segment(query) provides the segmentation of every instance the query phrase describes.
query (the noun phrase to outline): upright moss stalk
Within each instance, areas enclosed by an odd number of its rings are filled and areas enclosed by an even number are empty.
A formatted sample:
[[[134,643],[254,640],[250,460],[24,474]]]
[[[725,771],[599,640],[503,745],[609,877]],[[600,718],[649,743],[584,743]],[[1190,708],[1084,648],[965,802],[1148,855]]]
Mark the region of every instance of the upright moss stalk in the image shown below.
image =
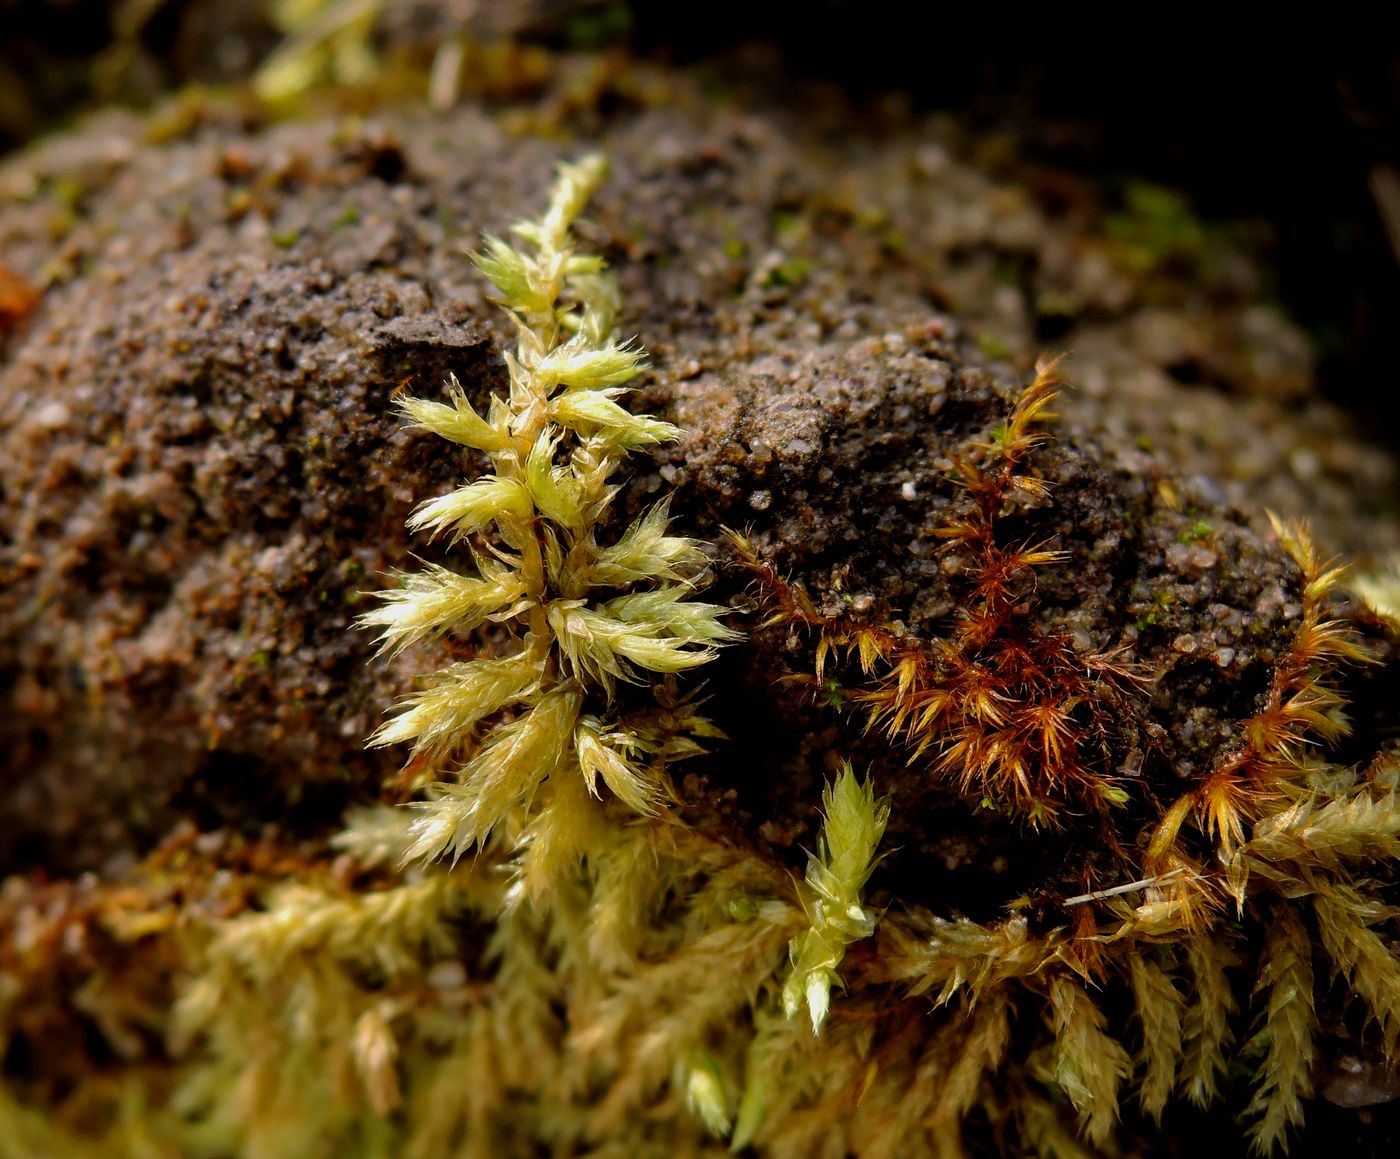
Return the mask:
[[[861,905],[861,892],[875,865],[875,854],[888,819],[888,804],[877,802],[872,785],[859,783],[848,764],[823,794],[825,819],[817,855],[810,857],[806,875],[807,893],[803,902],[811,925],[790,943],[792,970],[783,987],[783,1005],[789,1019],[806,1005],[814,1033],[819,1033],[829,1010],[831,985],[840,981],[837,970],[849,943],[872,935],[877,917]]]
[[[475,569],[469,574],[434,565],[409,575],[361,622],[382,631],[382,649],[391,654],[428,637],[471,631],[488,621],[507,625],[513,641],[503,654],[454,663],[439,671],[371,741],[375,746],[412,742],[414,756],[443,771],[413,828],[407,860],[465,853],[503,824],[522,845],[521,882],[536,897],[560,868],[576,859],[595,820],[589,813],[603,786],[634,813],[649,813],[659,799],[665,746],[645,719],[622,722],[613,705],[617,682],[655,681],[704,663],[737,634],[721,623],[722,608],[691,598],[707,561],[694,540],[668,534],[667,500],[642,515],[610,542],[600,542],[600,529],[619,488],[612,478],[626,454],[675,439],[672,424],[627,411],[617,400],[643,368],[642,351],[617,337],[618,294],[601,258],[577,252],[570,228],[605,174],[605,160],[594,155],[562,166],[545,215],[514,227],[521,249],[491,236],[475,263],[494,284],[517,333],[516,350],[506,356],[510,394],[491,398],[484,418],[453,378],[447,403],[408,397],[399,406],[415,425],[490,457],[493,472],[419,506],[408,527],[469,546]]]
[[[953,462],[963,497],[956,516],[934,533],[968,557],[971,586],[947,636],[927,639],[853,616],[823,617],[805,592],[781,578],[741,537],[734,537],[741,557],[757,573],[774,606],[770,623],[787,622],[817,631],[816,676],[822,681],[828,661],[854,655],[869,683],[853,691],[852,699],[892,741],[909,746],[911,765],[925,762],[978,804],[1010,813],[1038,828],[1060,828],[1066,815],[1090,811],[1100,815],[1127,802],[1129,796],[1102,758],[1115,722],[1128,715],[1140,674],[1117,653],[1079,651],[1067,636],[1042,628],[1031,615],[1036,570],[1064,561],[1064,553],[1033,544],[1006,547],[1001,524],[1007,512],[1027,499],[1048,500],[1050,486],[1031,471],[1030,455],[1047,438],[1042,429],[1062,382],[1053,361],[1041,361],[1033,381],[1018,395],[1005,421]],[[1095,709],[1082,722],[1080,705]]]

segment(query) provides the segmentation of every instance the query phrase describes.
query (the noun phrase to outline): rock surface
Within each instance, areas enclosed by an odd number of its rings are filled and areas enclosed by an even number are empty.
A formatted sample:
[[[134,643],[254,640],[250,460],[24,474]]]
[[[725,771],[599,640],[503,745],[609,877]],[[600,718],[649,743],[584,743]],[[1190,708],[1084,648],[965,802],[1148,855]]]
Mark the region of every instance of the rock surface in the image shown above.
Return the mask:
[[[201,826],[331,828],[347,802],[375,797],[400,758],[361,747],[386,708],[441,657],[422,652],[381,664],[352,619],[387,570],[440,555],[402,530],[410,508],[473,470],[397,423],[390,398],[400,388],[431,396],[449,370],[477,397],[501,387],[507,339],[463,250],[537,207],[565,145],[515,132],[511,117],[474,107],[256,128],[214,111],[175,139],[148,145],[142,120],[114,114],[8,161],[0,172],[0,245],[8,264],[47,292],[0,349],[0,729],[10,794],[0,831],[0,869],[117,867],[185,818]],[[714,110],[673,80],[669,108],[628,101],[598,121],[596,140],[615,166],[585,232],[620,273],[628,328],[648,348],[655,370],[638,403],[680,423],[684,440],[638,468],[621,515],[676,486],[675,512],[692,533],[747,526],[762,553],[827,607],[855,606],[931,635],[964,598],[956,564],[931,535],[956,499],[950,456],[998,423],[1041,348],[1070,351],[1062,420],[1034,463],[1053,496],[1015,529],[1071,553],[1068,564],[1042,572],[1035,614],[1085,650],[1124,648],[1153,680],[1139,708],[1159,739],[1141,775],[1162,786],[1193,775],[1259,693],[1299,598],[1295,570],[1263,530],[1263,508],[1314,518],[1325,546],[1378,555],[1400,542],[1387,506],[1397,468],[1310,393],[1306,344],[1264,303],[1248,258],[1212,240],[1208,276],[1199,252],[1157,252],[1106,226],[1089,196],[993,179],[961,156],[957,132],[919,121],[870,135],[849,110]],[[687,805],[724,811],[744,837],[803,856],[822,778],[839,753],[878,761],[854,724],[774,682],[805,665],[804,642],[770,630],[730,653],[712,679],[716,714],[737,745],[685,780]],[[966,891],[963,907],[999,906],[1026,884],[1013,870],[1016,835],[982,819],[973,840],[961,805],[895,765],[876,774],[898,788],[887,888]],[[746,575],[722,565],[718,589],[744,627]],[[1142,739],[1126,731],[1114,760],[1128,760]],[[981,887],[988,865],[1008,882]]]

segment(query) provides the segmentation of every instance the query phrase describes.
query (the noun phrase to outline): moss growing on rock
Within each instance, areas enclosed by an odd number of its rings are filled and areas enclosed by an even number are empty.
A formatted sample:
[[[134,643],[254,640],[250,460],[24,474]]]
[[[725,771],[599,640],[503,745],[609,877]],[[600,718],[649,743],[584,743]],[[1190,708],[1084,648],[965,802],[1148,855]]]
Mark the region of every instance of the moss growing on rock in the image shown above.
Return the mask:
[[[452,371],[477,415],[509,390],[509,331],[458,251],[540,201],[560,149],[479,108],[251,130],[212,119],[187,138],[141,148],[139,121],[59,141],[7,164],[0,183],[37,192],[0,210],[7,260],[47,296],[7,340],[1,383],[0,651],[14,802],[5,819],[6,1130],[36,1152],[343,1154],[723,1153],[717,1131],[767,1154],[1146,1150],[1192,1101],[1250,1116],[1259,1143],[1277,1145],[1340,1054],[1384,1069],[1395,975],[1388,914],[1398,824],[1388,727],[1394,647],[1378,619],[1344,604],[1296,531],[1271,532],[1262,508],[1314,516],[1336,545],[1394,534],[1358,506],[1392,467],[1344,437],[1320,486],[1283,468],[1303,437],[1281,410],[1175,384],[1161,333],[1249,310],[1248,285],[1146,294],[1147,313],[1071,255],[1112,241],[1068,236],[1022,191],[994,184],[914,125],[878,145],[849,130],[835,161],[789,113],[679,110],[629,106],[597,120],[617,173],[577,232],[618,270],[627,329],[643,335],[657,369],[639,399],[684,432],[631,475],[598,533],[611,543],[674,485],[672,512],[692,536],[740,527],[771,584],[722,565],[713,588],[751,638],[714,662],[704,710],[731,739],[657,784],[657,817],[602,810],[534,904],[509,903],[505,845],[446,866],[398,867],[421,770],[359,745],[416,673],[505,654],[504,631],[423,639],[418,656],[379,660],[351,624],[373,575],[407,566],[410,505],[453,486],[460,465],[396,422],[395,391],[429,392]],[[1027,642],[1052,641],[1057,664],[1118,653],[1133,672],[1105,699],[1088,676],[1057,702],[1029,678],[1000,693],[1042,713],[1042,737],[1074,724],[1080,775],[1040,819],[1014,791],[976,793],[947,754],[969,715],[938,718],[925,751],[864,727],[871,692],[898,695],[898,676],[830,658],[814,684],[822,641],[867,625],[933,657],[918,691],[936,692],[963,608],[995,610],[992,638],[956,648],[963,664],[993,665]],[[1084,302],[1059,420],[1013,438],[1041,290],[1069,283]],[[618,692],[616,711],[683,745],[697,706],[667,683]],[[878,847],[820,839],[841,801],[857,811],[889,800]],[[800,876],[808,858],[842,877],[821,900],[859,908],[844,930],[822,918]],[[37,231],[60,177],[88,190],[61,243]],[[968,520],[1010,449],[1021,481]],[[968,318],[1006,340],[1013,364],[986,365]],[[1382,665],[1336,665],[1350,635],[1368,637]],[[811,979],[831,985],[819,1035],[812,1035]],[[840,793],[843,757],[869,778],[869,793]],[[800,975],[808,1009],[787,1017],[783,982]],[[1329,757],[1343,708],[1357,705],[1354,733]],[[1259,1059],[1258,1083],[1230,1067]]]

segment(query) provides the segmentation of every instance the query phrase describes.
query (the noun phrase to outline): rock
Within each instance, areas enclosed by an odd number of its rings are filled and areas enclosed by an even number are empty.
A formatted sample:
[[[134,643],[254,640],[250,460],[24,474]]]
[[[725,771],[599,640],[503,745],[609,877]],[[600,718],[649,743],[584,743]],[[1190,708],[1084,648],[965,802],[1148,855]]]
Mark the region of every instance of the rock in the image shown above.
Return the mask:
[[[324,831],[396,773],[397,754],[365,754],[362,741],[434,654],[377,663],[354,614],[391,569],[442,555],[402,530],[410,508],[476,468],[398,424],[390,399],[402,387],[431,396],[451,370],[477,398],[502,388],[507,338],[463,249],[538,206],[561,145],[511,135],[496,116],[471,106],[440,116],[405,111],[350,125],[328,121],[249,129],[212,115],[183,139],[144,145],[138,119],[109,118],[8,161],[0,187],[30,191],[0,208],[0,243],[18,274],[49,287],[36,311],[5,342],[0,371],[0,727],[11,794],[0,834],[0,865],[90,868],[145,848],[174,824]],[[1262,686],[1297,592],[1293,568],[1260,530],[1263,505],[1315,517],[1327,544],[1379,550],[1400,540],[1370,505],[1396,467],[1315,400],[1298,416],[1265,393],[1242,398],[1228,381],[1180,383],[1174,369],[1194,328],[1219,322],[1220,367],[1267,358],[1306,378],[1306,351],[1279,322],[1260,323],[1251,280],[1186,293],[1120,263],[1106,235],[1050,219],[1028,190],[987,178],[917,121],[876,144],[837,108],[838,135],[819,146],[809,122],[783,111],[717,111],[682,99],[676,108],[623,108],[599,136],[615,168],[585,230],[619,271],[629,330],[648,347],[655,372],[640,401],[682,425],[683,442],[640,466],[619,511],[634,511],[676,483],[675,511],[694,533],[747,526],[764,554],[832,610],[846,605],[933,634],[963,598],[957,567],[932,534],[956,498],[951,458],[999,422],[1037,350],[1037,313],[1049,288],[1080,305],[1057,346],[1073,351],[1063,418],[1035,464],[1051,485],[1050,501],[1020,518],[1016,531],[1071,553],[1067,565],[1042,571],[1035,614],[1090,648],[1126,648],[1156,682],[1141,712],[1166,738],[1143,765],[1146,778],[1188,776]],[[723,726],[772,760],[767,778],[720,760],[687,781],[756,841],[792,849],[810,838],[815,784],[834,740],[858,753],[859,735],[771,683],[804,660],[762,632],[715,677]],[[945,798],[918,787],[892,836],[911,865],[927,851],[915,833]],[[727,570],[717,591],[737,604],[748,577]],[[778,726],[760,739],[748,723],[770,711]],[[986,843],[985,858],[1005,858],[1010,832]],[[1126,735],[1114,761],[1129,761],[1140,739]],[[1309,472],[1287,468],[1315,445]],[[952,858],[971,882],[977,859]]]

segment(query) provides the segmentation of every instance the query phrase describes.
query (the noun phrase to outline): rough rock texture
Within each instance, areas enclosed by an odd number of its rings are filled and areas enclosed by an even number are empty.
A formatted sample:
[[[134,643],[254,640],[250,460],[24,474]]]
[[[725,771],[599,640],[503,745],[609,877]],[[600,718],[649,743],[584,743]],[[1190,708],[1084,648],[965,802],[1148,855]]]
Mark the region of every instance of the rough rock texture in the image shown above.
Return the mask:
[[[462,248],[538,206],[563,145],[513,134],[491,113],[471,107],[436,117],[416,113],[258,129],[211,115],[180,139],[147,146],[141,121],[116,115],[10,161],[0,172],[0,246],[13,269],[48,289],[35,314],[6,340],[0,371],[0,732],[10,793],[0,832],[0,868],[114,866],[187,816],[199,825],[332,827],[347,800],[374,797],[400,758],[361,749],[384,709],[439,658],[419,652],[390,665],[370,662],[371,642],[351,625],[359,600],[416,551],[402,524],[414,502],[443,491],[464,469],[392,417],[389,398],[400,387],[431,394],[449,369],[477,396],[501,386],[505,335]],[[1163,252],[1106,230],[1087,195],[997,182],[959,158],[957,135],[912,122],[872,139],[838,107],[813,115],[704,110],[678,86],[673,109],[623,105],[598,130],[615,170],[586,228],[620,273],[628,321],[656,366],[640,403],[669,413],[688,433],[639,472],[620,507],[632,510],[674,482],[677,514],[696,532],[748,525],[759,549],[827,606],[850,603],[929,635],[963,598],[957,567],[930,535],[955,500],[948,456],[998,423],[1038,349],[1067,349],[1072,382],[1055,442],[1035,459],[1054,496],[1016,529],[1071,552],[1070,564],[1043,572],[1035,613],[1086,650],[1124,647],[1154,680],[1134,727],[1161,734],[1140,774],[1155,786],[1190,776],[1259,692],[1298,595],[1292,567],[1261,531],[1263,506],[1316,517],[1327,546],[1379,551],[1400,541],[1384,507],[1396,467],[1309,393],[1306,346],[1264,305],[1248,260],[1211,242],[1209,277],[1194,253]],[[774,681],[803,667],[805,642],[771,630],[731,653],[712,679],[717,717],[739,744],[685,781],[688,806],[726,810],[743,836],[802,855],[826,764],[861,745],[858,728]],[[1028,883],[971,884],[1010,867],[1017,839],[895,765],[876,773],[906,789],[889,881],[941,892],[963,880],[968,908],[1000,905]],[[745,576],[727,570],[718,587],[745,627]],[[1127,760],[1141,738],[1126,731],[1114,760]]]

